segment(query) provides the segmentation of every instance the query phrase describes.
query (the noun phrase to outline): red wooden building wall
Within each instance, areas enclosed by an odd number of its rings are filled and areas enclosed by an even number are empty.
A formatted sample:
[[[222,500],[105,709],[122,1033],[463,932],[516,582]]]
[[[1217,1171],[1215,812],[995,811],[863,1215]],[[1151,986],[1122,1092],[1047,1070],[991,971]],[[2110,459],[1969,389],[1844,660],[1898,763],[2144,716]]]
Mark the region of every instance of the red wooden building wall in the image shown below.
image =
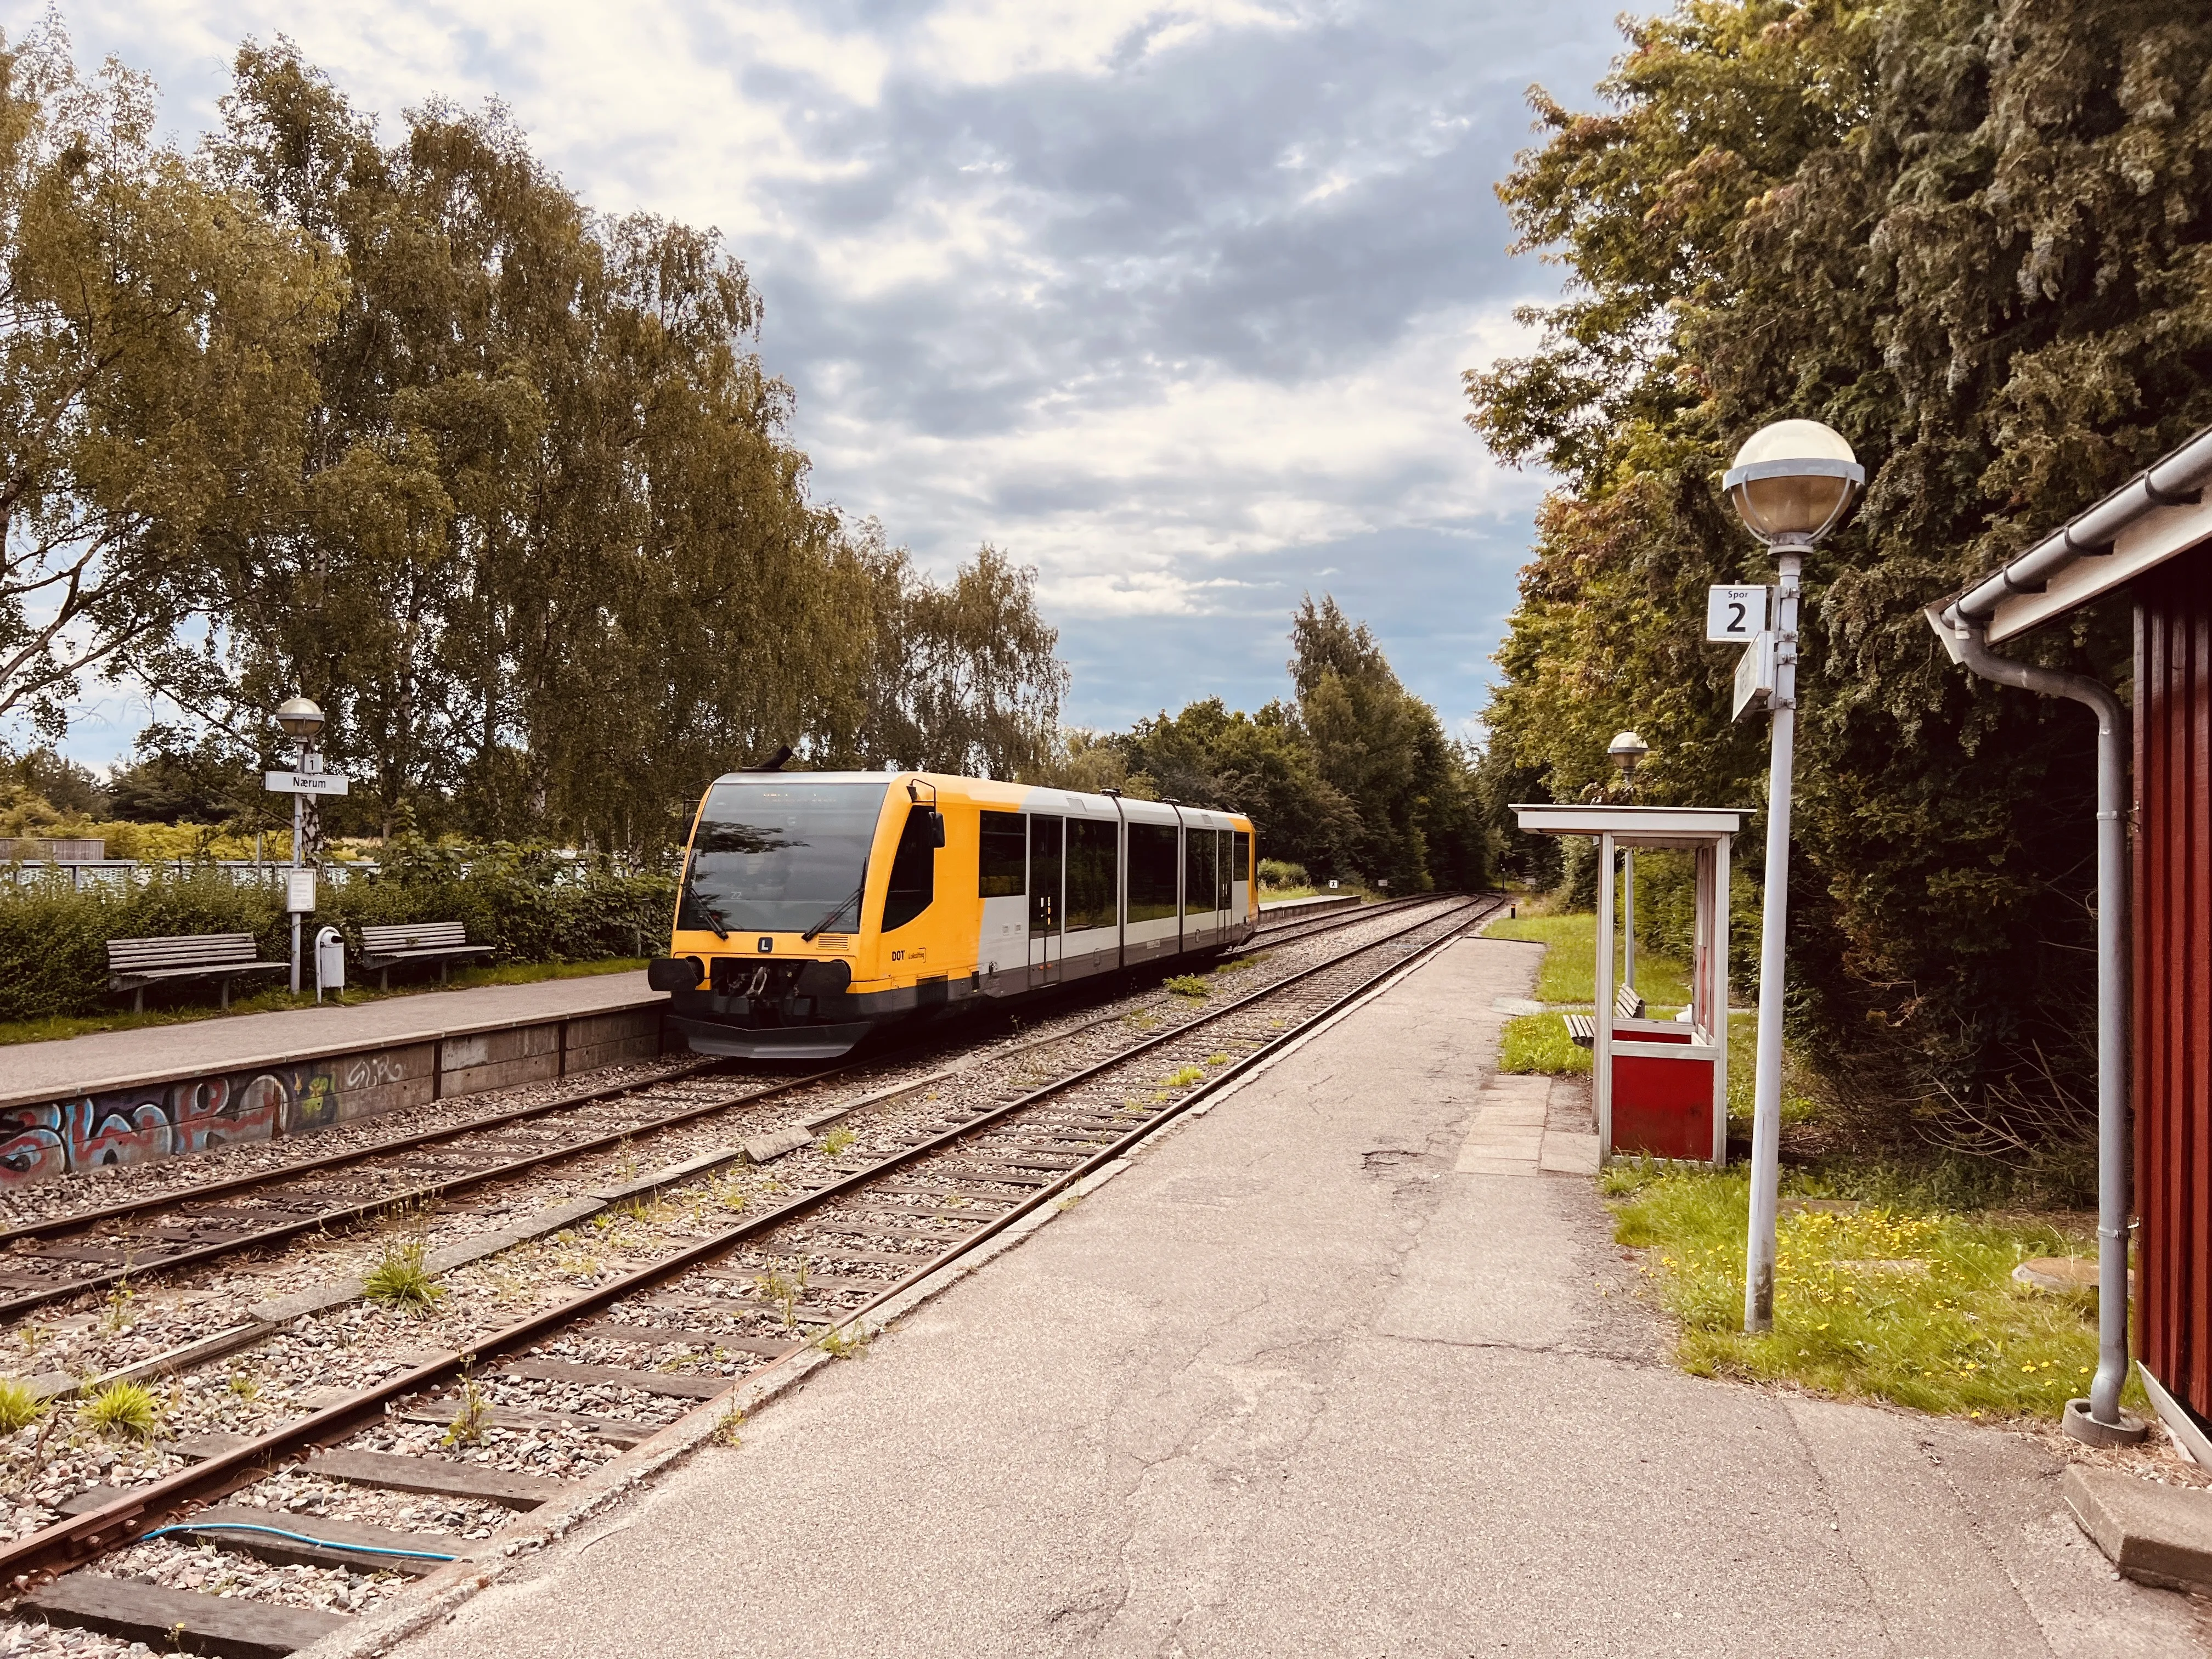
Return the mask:
[[[2135,693],[2134,1026],[2139,1352],[2142,1364],[2199,1417],[2212,1418],[2212,549],[2188,551],[2139,582]]]

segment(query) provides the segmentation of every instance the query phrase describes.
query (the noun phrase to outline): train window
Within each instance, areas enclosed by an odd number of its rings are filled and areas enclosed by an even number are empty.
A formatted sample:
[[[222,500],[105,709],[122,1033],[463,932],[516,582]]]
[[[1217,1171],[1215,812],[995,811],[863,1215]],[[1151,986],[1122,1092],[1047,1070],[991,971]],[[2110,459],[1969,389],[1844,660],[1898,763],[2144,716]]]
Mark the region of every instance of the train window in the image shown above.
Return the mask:
[[[1214,896],[1216,877],[1216,835],[1212,830],[1193,829],[1186,834],[1185,912],[1188,915],[1206,914],[1217,908]]]
[[[1232,881],[1243,881],[1249,883],[1254,878],[1251,866],[1251,835],[1244,830],[1232,831],[1233,851],[1231,867]]]
[[[909,806],[890,869],[882,922],[884,932],[897,929],[921,915],[933,902],[936,833],[932,806],[919,804]]]
[[[1115,927],[1115,898],[1118,884],[1118,822],[1071,818],[1066,822],[1066,931]]]
[[[1176,914],[1177,881],[1177,830],[1172,825],[1132,823],[1128,825],[1129,861],[1127,919],[1130,923],[1173,918]]]
[[[983,898],[1019,896],[1025,891],[1026,830],[1024,816],[1017,812],[985,811],[981,812],[978,875],[978,896]]]
[[[884,783],[817,782],[802,774],[714,784],[703,804],[684,878],[678,928],[715,930],[725,935],[854,926],[886,788]]]

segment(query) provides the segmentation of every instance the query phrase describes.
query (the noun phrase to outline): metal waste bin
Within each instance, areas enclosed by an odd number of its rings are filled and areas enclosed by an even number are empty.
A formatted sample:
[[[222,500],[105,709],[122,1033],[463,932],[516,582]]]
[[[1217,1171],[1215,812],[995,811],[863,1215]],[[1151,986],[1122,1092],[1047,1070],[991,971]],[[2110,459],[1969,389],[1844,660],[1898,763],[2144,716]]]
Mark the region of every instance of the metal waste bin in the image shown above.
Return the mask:
[[[317,996],[318,1002],[325,990],[336,992],[343,989],[345,984],[345,947],[343,935],[336,927],[325,926],[319,930],[315,939],[314,948]]]

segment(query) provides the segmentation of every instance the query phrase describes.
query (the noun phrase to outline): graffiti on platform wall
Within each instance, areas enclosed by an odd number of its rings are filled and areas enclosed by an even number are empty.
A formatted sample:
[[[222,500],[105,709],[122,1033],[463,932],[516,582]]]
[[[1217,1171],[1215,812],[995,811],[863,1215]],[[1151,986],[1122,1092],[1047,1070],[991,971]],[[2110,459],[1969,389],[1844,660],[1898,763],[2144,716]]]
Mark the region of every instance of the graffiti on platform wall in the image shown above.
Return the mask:
[[[404,1080],[410,1070],[401,1051],[343,1056],[295,1066],[243,1071],[0,1110],[0,1190],[110,1165],[131,1164],[317,1129],[398,1104],[388,1086]]]

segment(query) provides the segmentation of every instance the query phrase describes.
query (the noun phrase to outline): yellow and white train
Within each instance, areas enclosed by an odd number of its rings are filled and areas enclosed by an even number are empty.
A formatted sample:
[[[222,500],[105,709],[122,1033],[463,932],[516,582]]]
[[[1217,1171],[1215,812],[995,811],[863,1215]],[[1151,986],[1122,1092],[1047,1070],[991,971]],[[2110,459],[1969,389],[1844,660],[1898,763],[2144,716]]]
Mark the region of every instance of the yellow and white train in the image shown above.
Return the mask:
[[[876,1030],[998,1005],[1093,975],[1217,952],[1249,939],[1258,921],[1255,834],[1249,819],[1230,812],[926,773],[751,772],[725,775],[708,789],[695,821],[668,956],[652,962],[650,984],[672,995],[672,1019],[696,1052],[752,1058],[811,1059],[840,1056]]]

